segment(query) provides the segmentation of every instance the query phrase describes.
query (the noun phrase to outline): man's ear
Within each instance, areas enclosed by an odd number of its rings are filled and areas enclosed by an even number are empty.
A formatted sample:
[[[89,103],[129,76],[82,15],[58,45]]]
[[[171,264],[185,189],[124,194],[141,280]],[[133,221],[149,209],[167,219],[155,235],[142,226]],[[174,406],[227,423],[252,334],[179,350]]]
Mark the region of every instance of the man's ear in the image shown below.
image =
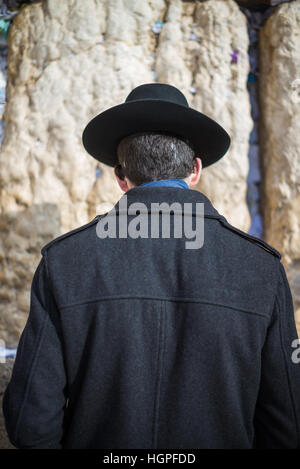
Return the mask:
[[[194,168],[191,176],[190,183],[191,186],[194,186],[199,182],[200,176],[202,169],[202,162],[200,158],[196,156],[194,164]]]
[[[115,174],[119,179],[124,180],[125,177],[123,172],[122,167],[119,163],[114,169],[115,173]]]
[[[130,188],[128,185],[126,178],[122,170],[122,169],[121,165],[117,165],[114,169],[114,172],[118,183],[120,187],[123,192],[127,192]]]

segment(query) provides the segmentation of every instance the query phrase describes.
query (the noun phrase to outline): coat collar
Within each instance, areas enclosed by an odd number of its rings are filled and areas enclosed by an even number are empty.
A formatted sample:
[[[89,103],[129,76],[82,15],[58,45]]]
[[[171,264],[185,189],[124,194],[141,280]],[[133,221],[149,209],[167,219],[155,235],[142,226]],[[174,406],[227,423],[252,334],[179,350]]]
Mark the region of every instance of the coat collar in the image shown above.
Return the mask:
[[[182,204],[182,208],[184,208],[183,204],[187,203],[191,204],[192,211],[192,215],[196,215],[196,203],[204,203],[204,217],[211,218],[222,219],[226,221],[225,217],[219,214],[210,201],[202,192],[192,189],[186,190],[182,188],[172,187],[166,187],[160,186],[156,187],[152,186],[136,186],[125,193],[114,207],[116,214],[124,213],[124,206],[127,206],[127,213],[129,205],[136,203],[142,203],[147,207],[147,211],[151,213],[151,203],[162,203],[164,202],[170,205],[175,202]],[[124,202],[124,197],[126,194],[126,205]]]

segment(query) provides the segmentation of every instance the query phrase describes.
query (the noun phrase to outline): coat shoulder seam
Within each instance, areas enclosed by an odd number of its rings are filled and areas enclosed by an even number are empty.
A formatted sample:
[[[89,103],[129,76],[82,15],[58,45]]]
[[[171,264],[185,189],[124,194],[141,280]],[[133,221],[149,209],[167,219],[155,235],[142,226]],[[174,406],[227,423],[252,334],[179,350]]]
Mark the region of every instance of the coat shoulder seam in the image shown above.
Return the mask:
[[[219,220],[225,228],[226,228],[236,233],[240,236],[257,245],[261,248],[268,252],[272,254],[280,260],[282,257],[280,253],[273,247],[269,244],[263,240],[253,235],[251,235],[237,228],[229,223],[228,222],[224,217],[223,217],[219,219]]]
[[[97,222],[101,215],[97,215],[95,218],[86,224],[74,229],[55,238],[41,248],[41,253],[43,256],[47,250],[52,246],[62,240],[84,230],[88,228]]]

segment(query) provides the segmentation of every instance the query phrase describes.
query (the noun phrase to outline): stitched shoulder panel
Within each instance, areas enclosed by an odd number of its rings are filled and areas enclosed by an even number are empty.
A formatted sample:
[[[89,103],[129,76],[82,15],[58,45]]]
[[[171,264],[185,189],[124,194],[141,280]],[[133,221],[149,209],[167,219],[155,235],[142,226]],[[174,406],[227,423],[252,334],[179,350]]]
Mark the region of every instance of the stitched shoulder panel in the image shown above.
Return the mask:
[[[55,244],[61,240],[73,235],[79,232],[88,228],[94,224],[96,224],[98,220],[102,215],[97,215],[94,219],[86,224],[79,227],[66,233],[59,236],[54,239],[42,247],[41,252],[42,255],[44,255],[45,251],[49,249],[51,246]]]
[[[236,233],[240,236],[256,244],[268,252],[281,259],[281,255],[277,250],[267,243],[259,238],[249,234],[242,231],[228,223],[226,219],[223,216],[220,220],[220,221],[224,227]]]

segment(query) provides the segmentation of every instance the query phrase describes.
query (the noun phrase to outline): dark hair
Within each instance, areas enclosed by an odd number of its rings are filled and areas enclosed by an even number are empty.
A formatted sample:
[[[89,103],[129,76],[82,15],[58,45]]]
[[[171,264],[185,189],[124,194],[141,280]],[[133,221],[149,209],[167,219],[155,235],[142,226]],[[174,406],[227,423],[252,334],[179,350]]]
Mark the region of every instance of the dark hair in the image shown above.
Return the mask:
[[[143,132],[130,135],[121,140],[117,148],[117,155],[120,165],[116,165],[116,172],[118,176],[126,176],[134,185],[139,185],[149,181],[173,178],[185,178],[191,174],[195,165],[195,153],[190,142],[186,139],[166,132]]]

